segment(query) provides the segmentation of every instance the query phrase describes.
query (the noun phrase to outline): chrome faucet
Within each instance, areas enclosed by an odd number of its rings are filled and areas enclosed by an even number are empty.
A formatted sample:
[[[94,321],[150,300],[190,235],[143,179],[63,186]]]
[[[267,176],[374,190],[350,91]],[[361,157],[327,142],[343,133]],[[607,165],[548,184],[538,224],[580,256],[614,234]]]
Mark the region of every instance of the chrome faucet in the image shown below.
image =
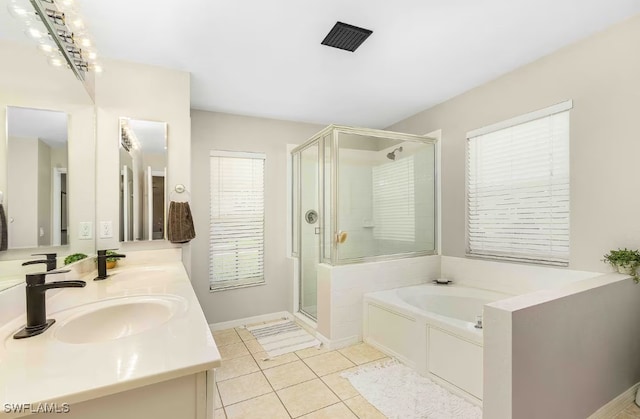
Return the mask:
[[[45,294],[47,290],[58,288],[83,287],[87,284],[85,281],[76,280],[45,283],[45,278],[47,274],[59,274],[69,272],[69,270],[61,270],[30,274],[26,274],[26,315],[27,319],[26,326],[13,336],[14,339],[21,339],[39,335],[49,328],[55,321],[55,319],[46,319],[46,303]]]
[[[117,258],[117,259],[126,257],[126,255],[120,254],[107,254],[107,250],[116,250],[114,249],[107,249],[103,250],[98,250],[97,253],[98,276],[93,281],[103,280],[108,277],[106,265],[107,258]]]
[[[41,254],[32,254],[32,256],[45,256],[47,259],[32,260],[22,263],[22,266],[30,265],[35,264],[39,264],[41,263],[46,264],[46,271],[53,271],[57,266],[57,259],[56,261],[57,253],[43,253]]]

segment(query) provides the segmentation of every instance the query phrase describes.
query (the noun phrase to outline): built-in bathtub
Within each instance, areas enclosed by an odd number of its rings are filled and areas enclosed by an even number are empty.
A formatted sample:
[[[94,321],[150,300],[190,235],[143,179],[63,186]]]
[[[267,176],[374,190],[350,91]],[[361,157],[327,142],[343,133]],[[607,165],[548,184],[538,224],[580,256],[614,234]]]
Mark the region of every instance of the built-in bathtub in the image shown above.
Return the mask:
[[[478,404],[482,403],[482,387],[483,339],[482,329],[476,327],[484,305],[496,301],[510,297],[510,295],[487,290],[451,285],[427,284],[365,294],[364,299],[364,312],[363,337],[366,342],[412,367],[422,374],[428,376],[453,391]]]

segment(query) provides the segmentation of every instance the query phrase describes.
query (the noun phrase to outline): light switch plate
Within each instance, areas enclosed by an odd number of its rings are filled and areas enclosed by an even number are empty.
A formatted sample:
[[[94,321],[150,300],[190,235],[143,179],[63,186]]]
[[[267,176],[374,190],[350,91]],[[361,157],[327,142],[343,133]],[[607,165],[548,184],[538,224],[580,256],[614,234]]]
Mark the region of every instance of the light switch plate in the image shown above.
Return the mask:
[[[92,222],[90,221],[88,222],[80,222],[79,225],[79,239],[84,240],[89,240],[93,238],[92,235]]]
[[[102,239],[113,238],[112,223],[111,221],[101,221],[100,224],[100,232],[99,237]]]

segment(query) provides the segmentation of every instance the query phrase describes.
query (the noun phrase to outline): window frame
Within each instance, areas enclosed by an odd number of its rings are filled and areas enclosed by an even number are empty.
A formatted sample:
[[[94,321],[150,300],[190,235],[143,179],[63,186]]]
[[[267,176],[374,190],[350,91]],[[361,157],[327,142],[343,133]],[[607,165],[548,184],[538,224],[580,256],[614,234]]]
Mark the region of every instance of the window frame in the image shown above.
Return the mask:
[[[469,202],[470,192],[470,176],[468,163],[470,158],[470,141],[477,137],[527,123],[536,120],[552,116],[559,113],[568,112],[573,108],[573,100],[568,100],[563,102],[538,110],[512,118],[487,126],[467,132],[466,136],[465,151],[465,197],[464,201],[465,209],[465,256],[469,258],[494,260],[498,261],[517,262],[545,265],[560,266],[565,267],[569,265],[570,253],[570,239],[571,235],[570,228],[570,218],[571,206],[569,201],[569,206],[568,214],[569,218],[568,224],[569,228],[567,235],[569,242],[569,250],[567,251],[566,258],[542,258],[538,255],[512,255],[486,252],[486,254],[476,253],[472,252],[470,241],[470,206]],[[567,165],[569,176],[567,183],[569,190],[569,200],[571,196],[571,186],[570,173],[571,163],[569,154]],[[569,126],[567,150],[570,155],[570,145],[571,141],[570,124],[571,116],[569,113]]]

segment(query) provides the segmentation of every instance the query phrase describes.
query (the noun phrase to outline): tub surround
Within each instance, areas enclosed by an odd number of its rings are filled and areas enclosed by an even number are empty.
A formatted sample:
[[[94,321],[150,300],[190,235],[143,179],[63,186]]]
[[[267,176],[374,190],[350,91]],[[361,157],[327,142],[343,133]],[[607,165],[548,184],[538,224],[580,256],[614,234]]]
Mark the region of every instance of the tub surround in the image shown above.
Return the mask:
[[[586,279],[602,275],[603,273],[579,271],[561,268],[443,256],[436,255],[348,265],[332,266],[325,264],[318,264],[318,303],[317,330],[324,342],[333,347],[340,347],[362,340],[362,318],[363,296],[368,293],[426,283],[440,277],[453,280],[456,285],[489,290],[511,295],[525,294],[540,290],[560,287]]]
[[[220,365],[220,356],[181,260],[180,249],[168,249],[161,251],[128,253],[126,263],[109,272],[112,276],[103,281],[94,281],[95,269],[80,275],[76,272],[57,279],[81,279],[87,282],[86,288],[61,290],[47,297],[47,316],[57,320],[44,334],[29,339],[15,340],[10,336],[25,323],[25,312],[1,326],[0,335],[3,340],[0,350],[0,400],[4,403],[35,403],[46,402],[69,403],[71,408],[70,418],[111,406],[112,413],[124,418],[135,417],[131,397],[139,398],[137,405],[170,403],[154,397],[163,394],[165,399],[194,413],[194,418],[204,418],[213,405],[210,392],[213,375],[205,372]],[[94,343],[72,344],[56,339],[59,329],[80,310],[90,309],[94,303],[139,296],[164,296],[180,300],[182,308],[166,322],[144,332],[118,339]],[[182,398],[166,398],[170,393],[181,394]],[[22,291],[20,298],[24,300],[24,287],[15,287]],[[21,417],[23,414],[9,414],[5,417]],[[121,409],[132,408],[131,412]],[[191,417],[185,413],[182,417]]]
[[[640,381],[640,329],[637,324],[640,314],[640,290],[631,277],[620,274],[608,274],[570,283],[556,289],[547,289],[488,304],[484,311],[484,413],[486,417],[515,418],[560,417],[570,419],[586,418],[626,391],[630,396],[629,403],[633,398],[633,391],[628,391]]]
[[[603,275],[603,273],[572,270],[565,268],[517,263],[508,263],[481,259],[441,256],[441,277],[453,280],[458,285],[491,290],[508,294],[517,295],[531,293],[539,290],[557,288],[586,279]],[[607,269],[604,264],[603,269]]]
[[[629,276],[487,260],[441,256],[416,258],[338,266],[318,265],[318,309],[317,334],[331,348],[338,348],[363,339],[387,353],[395,356],[463,396],[484,406],[485,416],[505,418],[551,417],[584,418],[628,390],[640,381],[640,361],[637,356],[640,333],[634,322],[640,317],[640,292]],[[413,285],[426,283],[440,277],[453,280],[454,285],[436,287],[445,290],[467,288],[479,292],[498,292],[503,296],[484,306],[484,331],[477,331],[469,319],[464,322],[431,315],[427,325],[418,314],[418,309],[399,297],[397,288],[405,287],[404,292],[412,294]],[[378,297],[391,294],[396,303],[392,310],[379,304]],[[386,323],[392,336],[380,337],[381,331],[370,327]],[[452,357],[456,353],[454,363],[441,362]]]
[[[333,266],[322,264],[318,264],[318,312],[317,331],[330,348],[340,348],[362,340],[363,310],[363,297],[367,293],[420,284],[438,277],[440,273],[440,256],[424,256],[418,257],[349,265]]]
[[[364,341],[386,353],[397,358],[407,365],[475,404],[480,404],[482,399],[483,335],[482,329],[476,328],[476,316],[482,315],[484,303],[511,297],[507,294],[456,285],[443,285],[426,284],[366,294],[364,298]]]

